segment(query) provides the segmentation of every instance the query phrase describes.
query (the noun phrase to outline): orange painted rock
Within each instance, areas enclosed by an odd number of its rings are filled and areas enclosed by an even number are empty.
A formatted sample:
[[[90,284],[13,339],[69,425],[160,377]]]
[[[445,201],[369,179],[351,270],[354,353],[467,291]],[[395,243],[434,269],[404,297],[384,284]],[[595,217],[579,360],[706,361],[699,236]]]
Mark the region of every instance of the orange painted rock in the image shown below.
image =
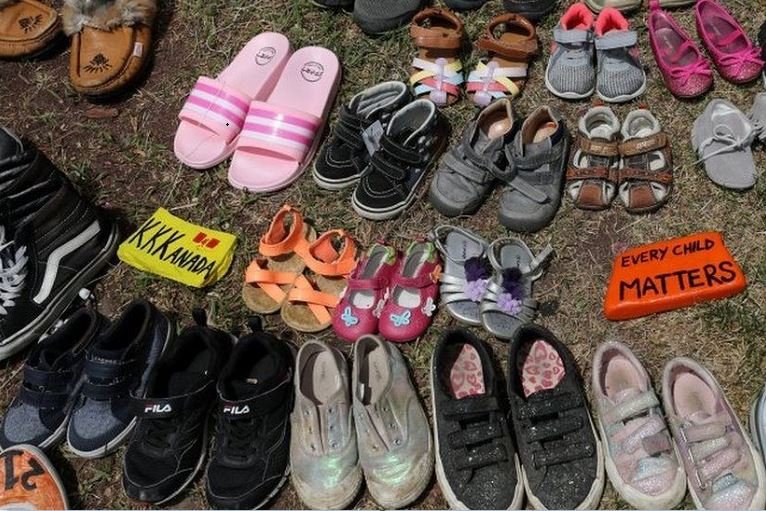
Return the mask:
[[[632,248],[619,254],[615,259],[605,299],[604,310],[606,317],[611,320],[626,320],[693,305],[700,302],[732,296],[744,290],[747,284],[743,271],[724,244],[722,235],[717,232],[705,232]]]
[[[0,509],[26,509],[49,510],[63,510],[68,509],[66,494],[62,482],[47,457],[36,447],[25,445],[19,445],[7,449],[0,453]]]

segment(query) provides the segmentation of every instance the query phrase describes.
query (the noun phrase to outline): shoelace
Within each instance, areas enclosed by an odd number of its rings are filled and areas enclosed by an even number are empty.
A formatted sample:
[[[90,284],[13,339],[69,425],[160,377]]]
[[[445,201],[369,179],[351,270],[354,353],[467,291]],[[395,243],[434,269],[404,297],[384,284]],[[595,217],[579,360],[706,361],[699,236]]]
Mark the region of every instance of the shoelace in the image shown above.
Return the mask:
[[[178,430],[181,424],[180,417],[168,417],[170,418],[155,419],[149,420],[143,437],[145,442],[153,447],[160,449],[168,449],[172,447],[173,443],[169,437]]]
[[[694,162],[697,164],[703,162],[710,158],[723,153],[730,152],[743,149],[751,144],[754,134],[753,132],[743,137],[738,136],[729,126],[723,124],[719,124],[714,127],[712,136],[702,141],[697,150],[700,158]],[[705,155],[703,150],[714,142],[719,142],[726,145]]]
[[[26,267],[28,260],[25,246],[15,248],[14,241],[6,241],[6,236],[5,227],[0,226],[0,315],[4,316],[8,314],[11,307],[15,306],[15,301],[20,295],[24,287],[27,273]]]
[[[730,475],[735,478],[734,484],[740,480],[730,472],[741,460],[741,454],[739,450],[731,446],[732,442],[728,426],[722,421],[712,421],[701,425],[682,425],[680,431],[685,441],[689,446],[689,456],[694,468],[694,475],[701,489],[705,490],[712,487],[714,494],[716,483]]]
[[[219,430],[227,441],[220,446],[227,457],[238,458],[245,458],[254,441],[257,437],[257,434],[260,430],[261,423],[257,418],[239,419],[235,419],[220,417],[219,422]]]

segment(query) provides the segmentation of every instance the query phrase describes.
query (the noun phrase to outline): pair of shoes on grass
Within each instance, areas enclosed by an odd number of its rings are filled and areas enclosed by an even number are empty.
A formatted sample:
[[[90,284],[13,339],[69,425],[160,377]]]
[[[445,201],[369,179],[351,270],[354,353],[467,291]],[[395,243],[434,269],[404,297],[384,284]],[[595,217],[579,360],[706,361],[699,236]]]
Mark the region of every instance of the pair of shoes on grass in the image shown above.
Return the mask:
[[[87,96],[106,97],[117,95],[136,82],[146,68],[151,56],[154,23],[158,9],[156,0],[108,0],[96,3],[83,0],[65,0],[60,18],[56,10],[37,0],[0,0],[0,58],[25,58],[39,56],[50,50],[62,36],[62,31],[71,38],[71,46],[69,70],[70,82],[75,90]]]

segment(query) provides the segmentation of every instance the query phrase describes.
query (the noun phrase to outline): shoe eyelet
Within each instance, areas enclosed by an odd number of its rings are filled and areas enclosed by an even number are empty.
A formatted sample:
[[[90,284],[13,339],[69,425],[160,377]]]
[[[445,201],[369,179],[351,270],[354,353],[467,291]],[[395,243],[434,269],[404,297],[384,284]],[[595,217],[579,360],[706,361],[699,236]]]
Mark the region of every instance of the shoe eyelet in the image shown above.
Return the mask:
[[[401,439],[397,439],[393,442],[398,446],[401,445],[402,441]]]
[[[330,446],[332,449],[336,449],[337,447],[337,442],[332,442],[331,441]]]

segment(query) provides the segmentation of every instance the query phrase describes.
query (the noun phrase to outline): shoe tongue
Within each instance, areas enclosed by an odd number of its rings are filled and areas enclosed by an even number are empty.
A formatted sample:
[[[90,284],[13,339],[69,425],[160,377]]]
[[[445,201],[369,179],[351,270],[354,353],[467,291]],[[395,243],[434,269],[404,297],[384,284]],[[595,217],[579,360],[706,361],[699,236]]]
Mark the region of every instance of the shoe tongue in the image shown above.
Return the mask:
[[[552,397],[557,394],[555,387],[550,389],[545,389],[537,391],[527,397],[527,401],[531,403],[538,402],[547,401]]]
[[[688,417],[689,421],[695,424],[705,424],[709,422],[715,418],[715,417],[704,411],[699,411],[692,414]]]
[[[106,349],[95,346],[91,351],[91,357],[96,359],[101,362],[118,362],[124,359],[128,353],[132,345],[128,345],[120,349]]]
[[[170,397],[175,396],[180,396],[192,393],[198,390],[207,383],[208,378],[204,373],[192,372],[183,372],[172,375],[168,383],[168,393]]]
[[[68,353],[59,353],[48,350],[44,350],[40,352],[38,363],[38,368],[45,371],[54,371],[67,365],[69,360]]]
[[[15,134],[4,128],[0,128],[0,160],[6,159],[22,153],[24,149],[22,142]]]

